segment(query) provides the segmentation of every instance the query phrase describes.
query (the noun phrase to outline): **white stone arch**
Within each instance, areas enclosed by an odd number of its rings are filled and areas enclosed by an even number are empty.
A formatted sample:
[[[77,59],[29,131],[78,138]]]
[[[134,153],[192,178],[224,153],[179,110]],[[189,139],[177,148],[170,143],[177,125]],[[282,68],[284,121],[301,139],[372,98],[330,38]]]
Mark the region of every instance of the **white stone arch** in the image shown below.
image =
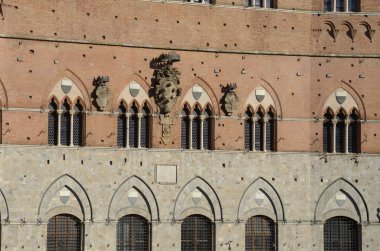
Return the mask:
[[[108,220],[117,220],[119,214],[132,214],[130,213],[138,214],[146,218],[149,215],[141,209],[131,207],[129,208],[121,208],[117,205],[128,191],[133,188],[139,193],[144,200],[148,209],[150,218],[147,220],[155,221],[159,221],[159,209],[158,204],[156,198],[154,194],[148,185],[140,178],[136,176],[131,176],[122,183],[116,190],[114,194],[111,199],[108,210]]]
[[[183,187],[177,196],[174,206],[173,211],[173,220],[182,220],[189,215],[198,213],[206,216],[214,220],[219,222],[223,221],[222,207],[218,196],[213,188],[201,177],[197,176],[192,179],[188,182]],[[190,207],[185,205],[189,204],[185,202],[192,198],[190,195],[195,191],[193,190],[197,190],[206,198],[211,210],[211,211],[204,208],[200,208],[198,210],[197,206]],[[208,213],[205,211],[209,211]]]
[[[0,221],[3,220],[8,221],[10,218],[9,214],[9,210],[7,201],[2,190],[0,188],[0,215],[2,218]]]
[[[350,115],[349,113],[355,109],[360,112],[359,106],[353,97],[349,92],[342,88],[338,88],[327,98],[322,109],[323,113],[329,109],[329,108],[333,111],[335,115],[338,114],[341,109],[342,109],[348,113],[348,117]],[[337,95],[342,95],[342,97],[345,96],[345,98],[344,102],[340,104],[337,99]]]
[[[322,193],[319,198],[315,209],[314,218],[315,221],[324,221],[331,217],[340,216],[344,216],[349,217],[358,221],[362,223],[369,223],[368,207],[363,197],[357,189],[350,183],[344,179],[341,178],[336,180],[327,187]],[[330,200],[334,198],[339,191],[352,203],[352,207],[344,208],[340,208],[338,204],[333,208],[327,206]]]
[[[281,199],[279,195],[272,185],[267,181],[261,177],[250,184],[244,192],[239,202],[237,217],[237,221],[246,220],[251,216],[258,215],[264,215],[278,221],[285,221],[285,218],[283,206]],[[266,208],[257,203],[257,205],[253,205],[252,200],[256,200],[256,193],[260,193],[264,194],[265,198],[270,201],[271,208]]]
[[[49,219],[52,214],[48,211],[48,207],[50,202],[58,191],[59,191],[63,188],[69,189],[73,194],[77,200],[81,208],[82,213],[82,217],[79,219],[86,220],[92,220],[93,218],[92,205],[88,195],[86,191],[80,183],[71,176],[66,173],[55,180],[45,191],[42,197],[38,207],[38,216],[44,221]],[[54,209],[55,214],[66,213],[66,207],[62,206]],[[74,216],[78,216],[77,212]]]
[[[259,85],[250,93],[244,105],[244,112],[246,111],[248,107],[252,108],[254,112],[258,111],[260,107],[266,112],[267,112],[272,108],[276,113],[276,106],[275,101],[270,92],[268,92],[266,88],[265,88],[261,85]],[[257,95],[260,96],[264,95],[264,98],[260,101],[257,97]]]
[[[49,99],[47,103],[49,103],[52,98],[53,98],[59,101],[58,107],[60,107],[60,104],[63,103],[64,99],[67,98],[71,101],[73,102],[77,100],[81,100],[83,102],[81,102],[84,108],[85,109],[87,105],[86,104],[84,96],[81,90],[74,80],[66,76],[65,76],[56,83],[52,88],[47,96]],[[72,86],[69,92],[65,93],[61,87],[62,83],[64,85],[70,85]]]
[[[137,106],[141,109],[144,104],[147,103],[150,109],[152,109],[152,107],[148,93],[140,83],[134,80],[133,80],[124,87],[121,91],[117,99],[116,107],[119,107],[121,101],[125,102],[128,106],[128,110],[129,109],[132,103],[136,102]],[[138,90],[137,95],[133,96],[132,94]]]

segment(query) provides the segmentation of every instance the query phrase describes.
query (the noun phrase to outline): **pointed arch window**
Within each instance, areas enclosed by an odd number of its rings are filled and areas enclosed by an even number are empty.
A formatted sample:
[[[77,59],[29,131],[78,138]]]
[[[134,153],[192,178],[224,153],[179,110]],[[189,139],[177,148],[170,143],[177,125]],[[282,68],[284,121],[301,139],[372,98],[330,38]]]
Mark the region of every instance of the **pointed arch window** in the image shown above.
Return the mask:
[[[276,251],[276,237],[275,228],[276,230],[275,224],[273,220],[265,216],[253,216],[247,220],[245,228],[245,250],[248,251],[259,250],[272,251]]]
[[[348,131],[347,135],[348,139],[347,140],[348,148],[348,152],[351,153],[359,153],[360,137],[360,124],[359,117],[357,111],[354,110],[350,116],[349,118]]]
[[[83,227],[79,219],[72,215],[66,214],[61,214],[55,216],[49,220],[47,227],[47,251],[54,251],[58,250],[65,251],[80,251],[82,244],[82,231]]]
[[[212,149],[212,112],[209,106],[208,106],[204,112],[204,117],[202,122],[203,130],[203,136],[202,140],[203,145],[203,149],[209,150]]]
[[[141,123],[140,142],[140,146],[145,148],[149,147],[149,139],[150,133],[149,135],[150,127],[150,122],[149,124],[150,118],[150,110],[146,103],[142,110]]]
[[[246,112],[245,111],[244,126],[244,146],[245,150],[253,150],[253,144],[252,146],[253,140],[253,114],[248,108]]]
[[[333,148],[333,126],[332,122],[333,116],[330,110],[329,110],[324,114],[323,129],[323,152],[332,152]]]
[[[192,127],[191,126],[192,132],[192,149],[201,149],[201,110],[197,107],[196,107],[193,112]]]
[[[275,8],[276,0],[247,0],[245,4],[248,8],[250,6],[260,8]]]
[[[117,126],[117,146],[120,147],[126,147],[127,134],[127,130],[126,123],[127,122],[126,115],[126,108],[124,104],[125,103],[121,103],[118,109]]]
[[[83,107],[80,103],[79,100],[75,106],[74,105],[73,124],[72,136],[73,135],[72,141],[74,146],[83,146],[83,141],[84,121],[84,116]]]
[[[346,217],[342,217],[338,216],[339,217],[334,217],[327,220],[324,225],[324,251],[356,251],[360,250],[361,246],[361,229],[359,224],[355,221],[351,219]]]
[[[57,108],[58,108],[57,104],[54,99],[52,99],[48,107],[49,108],[48,119],[48,144],[51,145],[58,145],[58,115]]]
[[[150,229],[150,225],[146,219],[138,215],[127,215],[122,217],[117,224],[117,238],[116,251],[147,251],[151,250]]]
[[[184,219],[181,225],[181,251],[205,251],[214,250],[213,238],[214,236],[214,229],[212,221],[206,217],[201,215],[190,215]]]
[[[266,147],[265,145],[266,150],[270,151],[274,151],[274,149],[275,143],[274,145],[275,137],[275,120],[274,113],[271,109],[266,115]]]
[[[62,113],[61,112],[60,135],[60,141],[61,145],[69,146],[70,142],[70,133],[71,129],[70,124],[70,106],[66,99],[61,107]]]
[[[129,118],[129,146],[135,148],[139,147],[138,146],[138,110],[136,105],[134,104],[133,104],[129,112],[130,113]]]
[[[181,148],[184,149],[189,149],[190,147],[190,119],[189,115],[190,113],[188,108],[186,107],[184,107],[181,112]]]
[[[258,111],[255,115],[255,127],[254,134],[255,132],[254,140],[255,150],[259,151],[263,151],[264,149],[263,145],[264,141],[264,126],[263,113],[260,111]]]

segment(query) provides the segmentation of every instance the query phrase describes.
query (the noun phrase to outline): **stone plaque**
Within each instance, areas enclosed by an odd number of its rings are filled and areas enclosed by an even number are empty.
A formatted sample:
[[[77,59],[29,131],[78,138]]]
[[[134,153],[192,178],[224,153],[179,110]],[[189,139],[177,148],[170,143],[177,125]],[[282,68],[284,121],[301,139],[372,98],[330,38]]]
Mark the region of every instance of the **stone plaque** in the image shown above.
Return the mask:
[[[156,182],[163,184],[176,184],[177,182],[177,165],[157,165],[156,168]]]

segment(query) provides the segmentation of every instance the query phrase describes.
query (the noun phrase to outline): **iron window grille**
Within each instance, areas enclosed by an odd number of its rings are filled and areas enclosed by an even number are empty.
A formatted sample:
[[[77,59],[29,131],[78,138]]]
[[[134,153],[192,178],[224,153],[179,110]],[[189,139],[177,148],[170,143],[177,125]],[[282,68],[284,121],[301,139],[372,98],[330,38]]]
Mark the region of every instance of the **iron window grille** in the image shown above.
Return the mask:
[[[256,115],[257,120],[255,123],[255,150],[259,151],[263,151],[263,138],[264,132],[263,119],[263,115],[261,112],[257,112]]]
[[[72,130],[73,136],[73,145],[78,146],[83,146],[83,116],[83,110],[82,106],[78,103],[79,104],[76,104],[74,108],[73,123],[73,132]]]
[[[120,147],[126,147],[126,115],[126,111],[125,107],[121,104],[118,110],[119,114],[117,118],[117,146]]]
[[[214,250],[213,238],[214,234],[214,229],[212,221],[206,217],[201,215],[191,215],[184,219],[181,226],[181,251],[210,251]]]
[[[344,153],[345,151],[345,121],[344,123],[345,117],[344,115],[341,111],[337,116],[336,132],[335,139],[336,149],[335,147],[336,152],[340,153]]]
[[[345,217],[333,217],[325,222],[324,227],[324,251],[359,251],[361,246],[361,229],[359,224],[353,220],[349,218]]]
[[[135,148],[139,147],[138,146],[138,117],[137,113],[138,111],[136,106],[132,106],[130,110],[129,127],[129,146]]]
[[[57,145],[58,143],[58,119],[57,106],[53,99],[49,105],[48,122],[48,144],[51,145]]]
[[[353,153],[358,153],[359,151],[359,144],[360,142],[359,137],[360,133],[359,129],[360,127],[360,123],[358,120],[358,119],[357,115],[353,114],[351,114],[350,118],[350,122],[348,126],[348,152]]]
[[[247,220],[245,228],[245,250],[248,251],[276,251],[276,226],[273,220],[265,216],[253,216]]]
[[[66,102],[62,105],[61,122],[60,140],[61,145],[66,145],[67,147],[70,143],[70,114],[69,112],[70,108],[67,102]]]
[[[200,115],[201,113],[199,109],[195,107],[194,112],[194,117],[192,121],[192,148],[195,149],[201,149],[201,143],[201,122]]]
[[[249,111],[248,110],[245,114],[244,127],[244,146],[245,150],[253,150],[252,144],[253,140],[253,137],[252,132],[253,128],[252,113]]]
[[[61,214],[56,216],[55,216],[49,220],[47,227],[47,251],[80,251],[82,244],[82,226],[80,220],[74,216],[67,214]]]
[[[190,128],[190,124],[189,113],[187,109],[185,107],[182,111],[181,126],[181,148],[184,149],[189,149],[190,147],[189,140]]]
[[[150,112],[148,107],[144,107],[143,110],[143,114],[141,118],[141,125],[140,146],[145,148],[149,147],[149,132],[150,128],[149,121],[149,116]]]
[[[141,216],[135,215],[128,215],[121,218],[117,224],[117,240],[116,247],[117,251],[148,251],[151,249],[150,230],[150,226],[147,220]]]
[[[275,124],[274,115],[271,111],[267,114],[267,118],[268,120],[266,124],[266,150],[273,151],[274,151],[274,147],[275,137],[274,133],[275,129]]]
[[[203,148],[207,150],[211,150],[212,144],[212,113],[210,109],[206,109],[205,114],[206,115],[204,120],[203,121]]]
[[[332,148],[333,132],[332,116],[331,113],[327,112],[324,116],[323,129],[323,152],[332,152]]]

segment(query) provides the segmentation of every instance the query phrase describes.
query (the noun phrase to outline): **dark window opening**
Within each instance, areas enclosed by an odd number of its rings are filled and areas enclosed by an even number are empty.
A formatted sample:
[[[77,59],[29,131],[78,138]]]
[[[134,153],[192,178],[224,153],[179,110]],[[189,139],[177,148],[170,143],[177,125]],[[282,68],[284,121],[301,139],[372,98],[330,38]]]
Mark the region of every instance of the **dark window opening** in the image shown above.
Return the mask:
[[[74,107],[73,124],[73,145],[78,146],[83,146],[83,138],[84,122],[83,124],[84,118],[84,114],[82,105],[78,102]]]
[[[146,106],[144,106],[144,108],[142,110],[143,113],[141,119],[141,134],[140,139],[141,141],[140,146],[146,148],[150,147],[149,146],[149,138],[150,134],[149,133],[150,129],[150,125],[149,120],[150,120],[149,116],[150,112],[149,108]]]
[[[181,113],[182,116],[181,121],[181,148],[184,149],[188,149],[190,148],[189,139],[190,131],[190,127],[189,110],[186,108],[184,108]]]
[[[245,228],[245,250],[248,251],[258,250],[263,251],[276,251],[276,241],[275,224],[273,220],[265,216],[253,216],[247,220]]]
[[[245,114],[244,127],[244,146],[245,150],[253,150],[253,145],[252,147],[253,139],[252,131],[253,129],[253,123],[252,118],[253,114],[248,109]]]
[[[323,152],[332,152],[332,145],[333,136],[332,138],[333,132],[333,128],[332,119],[333,117],[331,113],[330,112],[326,112],[324,116],[323,129]]]
[[[60,140],[61,145],[63,145],[68,146],[70,143],[70,107],[66,100],[62,105],[61,122]]]
[[[140,216],[136,215],[128,215],[121,218],[117,224],[117,251],[146,251],[150,250],[150,227],[148,221],[144,218]]]
[[[58,120],[57,105],[53,99],[49,105],[48,122],[48,144],[51,145],[57,145],[58,143]]]
[[[193,215],[186,217],[182,223],[181,228],[181,251],[209,251],[213,250],[213,237],[214,235],[213,224],[210,219],[204,216],[200,215]]]
[[[47,251],[81,251],[81,246],[82,228],[80,220],[74,216],[66,214],[61,214],[51,218],[48,223],[47,230]]]
[[[126,109],[124,105],[122,104],[121,103],[118,110],[117,125],[117,146],[120,147],[126,147]]]
[[[263,113],[260,111],[256,113],[255,118],[256,116],[255,129],[255,150],[259,151],[263,151],[264,150],[263,148],[264,136],[263,138],[264,132]]]
[[[129,146],[133,148],[137,148],[138,146],[138,110],[136,106],[134,105],[133,105],[130,110],[129,125]]]
[[[195,108],[193,113],[194,117],[192,121],[192,148],[195,149],[201,149],[201,117],[200,119],[201,112],[199,108]]]
[[[203,121],[203,148],[207,150],[211,150],[212,146],[212,113],[211,109],[207,108],[205,111],[205,117]]]
[[[353,220],[349,218],[345,217],[334,217],[326,221],[324,225],[324,251],[359,251],[361,246],[361,229],[359,224]]]
[[[336,133],[335,139],[336,147],[336,152],[340,153],[344,153],[345,151],[345,114],[344,116],[343,112],[339,112],[337,116]]]

